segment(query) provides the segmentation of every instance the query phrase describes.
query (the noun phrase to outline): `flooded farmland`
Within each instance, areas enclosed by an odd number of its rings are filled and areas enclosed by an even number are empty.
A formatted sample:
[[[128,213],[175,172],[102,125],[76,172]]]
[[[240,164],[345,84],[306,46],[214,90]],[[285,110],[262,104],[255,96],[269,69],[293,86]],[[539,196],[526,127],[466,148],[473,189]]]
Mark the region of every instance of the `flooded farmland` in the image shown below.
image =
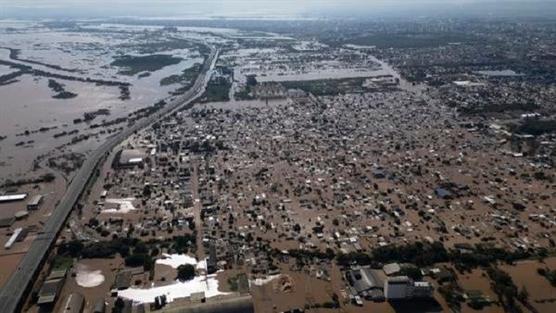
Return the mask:
[[[93,149],[108,135],[117,128],[92,131],[92,124],[98,124],[126,118],[132,113],[171,97],[173,92],[190,82],[178,79],[162,84],[164,79],[191,69],[204,61],[205,55],[200,51],[204,46],[195,41],[194,31],[180,33],[166,32],[160,28],[100,25],[103,27],[57,27],[41,24],[7,21],[0,21],[0,120],[0,164],[3,174],[1,178],[15,180],[22,176],[28,175],[38,157],[50,153],[56,148],[74,153],[85,153]],[[85,114],[98,111],[106,112],[102,116],[83,123],[75,123],[84,119]],[[173,58],[171,65],[160,61],[165,58]],[[83,136],[78,143],[70,142],[77,136]],[[132,61],[141,58],[143,66]],[[115,63],[119,59],[129,63]],[[123,123],[114,123],[115,127]]]

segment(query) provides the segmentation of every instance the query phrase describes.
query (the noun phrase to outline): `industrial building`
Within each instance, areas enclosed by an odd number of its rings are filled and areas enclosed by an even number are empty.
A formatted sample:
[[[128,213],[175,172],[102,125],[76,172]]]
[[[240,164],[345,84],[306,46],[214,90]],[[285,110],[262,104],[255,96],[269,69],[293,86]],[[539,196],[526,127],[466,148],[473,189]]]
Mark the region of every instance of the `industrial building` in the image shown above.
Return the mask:
[[[40,306],[51,306],[55,303],[64,284],[67,272],[66,270],[60,270],[58,271],[52,271],[43,284],[39,292],[37,304]]]
[[[132,168],[141,164],[142,164],[145,157],[144,153],[138,150],[132,149],[124,149],[117,152],[114,158],[112,165],[113,169],[119,169]]]
[[[407,276],[397,276],[395,277],[391,277],[387,279],[384,286],[384,290],[385,298],[389,300],[401,300],[415,298],[423,298],[432,296],[433,289],[429,282],[415,282]]]
[[[368,267],[364,267],[351,270],[346,273],[346,279],[352,288],[353,292],[360,297],[367,300],[379,301],[383,301],[385,299],[384,294],[384,280],[386,277],[378,270],[374,270]]]
[[[43,196],[41,195],[35,195],[27,204],[27,209],[30,210],[37,210],[42,202],[43,198]]]
[[[385,273],[399,272],[400,266],[394,263],[386,266],[384,270],[372,269],[369,267],[355,267],[345,273],[345,277],[350,287],[350,293],[354,299],[363,299],[371,301],[398,300],[417,298],[424,298],[431,297],[433,289],[429,282],[422,281],[416,282],[406,276],[398,276],[388,277]]]

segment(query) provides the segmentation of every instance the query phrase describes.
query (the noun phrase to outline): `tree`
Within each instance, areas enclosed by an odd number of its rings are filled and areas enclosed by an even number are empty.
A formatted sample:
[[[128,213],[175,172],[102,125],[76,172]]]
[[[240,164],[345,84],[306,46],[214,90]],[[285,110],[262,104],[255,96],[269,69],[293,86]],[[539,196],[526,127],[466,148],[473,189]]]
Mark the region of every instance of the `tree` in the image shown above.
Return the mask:
[[[195,275],[195,269],[192,265],[188,264],[183,264],[185,265],[180,265],[177,270],[177,278],[182,281],[184,281],[191,280]]]
[[[256,75],[247,75],[246,78],[246,84],[248,87],[252,87],[256,85],[257,85]]]
[[[131,267],[135,267],[144,266],[145,263],[146,255],[142,254],[134,254],[130,255],[124,259],[125,265]]]
[[[407,276],[412,279],[418,281],[422,279],[422,274],[420,269],[416,267],[412,266],[410,266],[402,268],[401,273],[401,275],[403,275]]]
[[[517,296],[518,300],[523,303],[527,303],[528,301],[529,295],[528,291],[525,286],[522,286],[522,287]]]
[[[151,187],[150,185],[145,185],[143,189],[143,197],[146,198],[150,198],[152,192]]]
[[[84,246],[82,242],[78,240],[74,240],[62,245],[60,248],[58,253],[61,255],[65,255],[68,254],[73,257],[79,257],[84,247]]]
[[[122,298],[119,297],[115,300],[114,305],[114,306],[112,310],[113,313],[118,313],[122,312],[125,305],[125,304]]]

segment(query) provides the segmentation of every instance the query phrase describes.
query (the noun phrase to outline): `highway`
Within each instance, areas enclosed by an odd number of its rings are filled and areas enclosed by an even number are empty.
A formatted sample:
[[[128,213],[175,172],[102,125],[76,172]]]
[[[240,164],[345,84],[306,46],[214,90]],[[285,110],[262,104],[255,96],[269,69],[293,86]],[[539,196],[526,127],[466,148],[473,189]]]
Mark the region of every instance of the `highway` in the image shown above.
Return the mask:
[[[205,92],[210,75],[206,75],[214,68],[218,56],[218,52],[215,48],[211,48],[211,52],[193,86],[187,92],[171,102],[166,104],[162,109],[148,117],[141,119],[112,137],[108,138],[100,147],[90,154],[68,186],[64,195],[46,223],[42,231],[34,241],[20,263],[17,269],[0,291],[0,313],[11,313],[20,312],[22,306],[45,259],[78,199],[86,187],[89,179],[93,174],[103,157],[132,134],[150,125],[186,105],[190,104]]]

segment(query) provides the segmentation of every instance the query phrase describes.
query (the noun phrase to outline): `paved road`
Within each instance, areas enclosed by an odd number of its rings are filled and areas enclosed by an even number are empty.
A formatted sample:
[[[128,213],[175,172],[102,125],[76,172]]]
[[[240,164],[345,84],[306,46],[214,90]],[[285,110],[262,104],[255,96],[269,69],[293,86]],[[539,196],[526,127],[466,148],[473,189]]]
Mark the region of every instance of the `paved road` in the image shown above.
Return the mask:
[[[11,276],[9,280],[0,291],[0,313],[14,313],[19,312],[27,294],[45,258],[56,239],[66,220],[94,172],[101,159],[116,146],[135,132],[148,126],[180,108],[191,103],[203,93],[210,78],[208,74],[214,67],[219,52],[212,47],[212,51],[195,83],[185,94],[165,106],[158,112],[137,122],[116,135],[111,137],[88,157],[69,185],[63,197],[44,226],[43,231],[33,242],[30,248],[20,263],[18,268]]]

